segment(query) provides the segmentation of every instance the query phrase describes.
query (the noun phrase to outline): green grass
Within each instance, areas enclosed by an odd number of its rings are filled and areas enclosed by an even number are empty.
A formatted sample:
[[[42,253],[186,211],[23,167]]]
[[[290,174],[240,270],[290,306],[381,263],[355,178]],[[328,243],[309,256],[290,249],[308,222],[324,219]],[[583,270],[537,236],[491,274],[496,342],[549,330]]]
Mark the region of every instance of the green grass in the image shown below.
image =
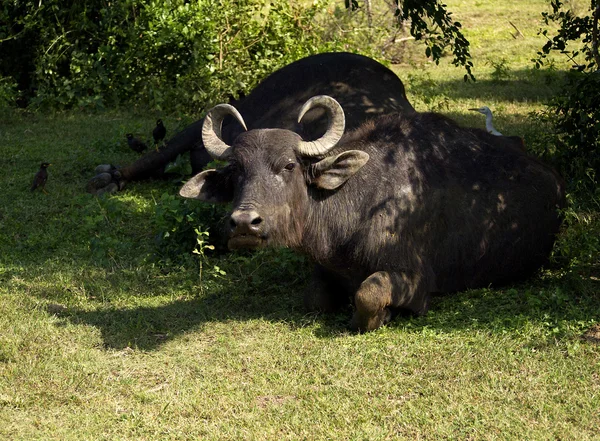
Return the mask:
[[[351,310],[332,315],[306,314],[301,305],[310,263],[288,251],[268,250],[253,254],[209,253],[201,281],[197,259],[188,251],[173,248],[170,254],[158,253],[157,237],[178,223],[157,214],[156,208],[179,189],[176,183],[151,181],[133,184],[117,195],[97,199],[85,193],[85,184],[97,163],[127,163],[137,158],[126,146],[123,134],[130,131],[149,137],[156,115],[104,114],[8,114],[0,122],[0,391],[0,439],[21,440],[47,439],[68,440],[247,439],[428,440],[451,439],[495,440],[600,439],[600,364],[599,323],[600,285],[597,272],[579,274],[557,264],[524,283],[498,289],[482,289],[435,298],[429,315],[419,318],[399,318],[384,329],[358,336],[346,330]],[[438,67],[416,54],[410,64],[393,67],[405,82],[410,99],[419,110],[438,110],[470,125],[483,126],[483,117],[466,109],[486,104],[495,111],[497,128],[504,133],[524,135],[534,152],[543,152],[542,134],[548,128],[531,118],[559,88],[567,62],[558,59],[552,69],[533,71],[529,62],[540,44],[535,21],[545,1],[526,2],[515,12],[495,1],[453,1],[448,3],[472,40],[477,83],[463,83],[463,71],[444,60]],[[41,161],[51,161],[48,195],[28,190]],[[487,61],[498,52],[507,60],[500,79]],[[517,25],[527,38],[512,39],[507,18]],[[189,122],[163,117],[170,130]],[[227,273],[223,276],[213,269],[216,264]]]

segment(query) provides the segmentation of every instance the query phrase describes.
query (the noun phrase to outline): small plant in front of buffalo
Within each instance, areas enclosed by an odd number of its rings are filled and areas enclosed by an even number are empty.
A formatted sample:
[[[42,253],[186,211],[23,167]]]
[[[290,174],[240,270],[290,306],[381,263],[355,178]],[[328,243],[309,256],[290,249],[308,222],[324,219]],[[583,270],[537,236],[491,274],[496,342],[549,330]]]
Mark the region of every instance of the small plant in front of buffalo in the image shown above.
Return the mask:
[[[198,265],[199,269],[198,276],[198,284],[200,287],[200,292],[203,293],[203,275],[204,265],[208,259],[206,252],[208,250],[213,251],[215,250],[215,246],[208,243],[209,232],[204,230],[200,227],[193,229],[196,236],[196,246],[192,252],[198,257]],[[211,273],[218,277],[225,276],[227,273],[215,264]]]
[[[224,209],[216,205],[200,204],[185,200],[172,194],[165,192],[155,201],[155,213],[154,220],[157,232],[155,236],[155,252],[158,259],[167,265],[177,261],[186,260],[199,245],[202,252],[209,246],[207,240],[210,231],[218,232],[220,228],[220,222],[224,215]],[[213,249],[215,244],[210,244]],[[202,243],[197,242],[200,238]]]

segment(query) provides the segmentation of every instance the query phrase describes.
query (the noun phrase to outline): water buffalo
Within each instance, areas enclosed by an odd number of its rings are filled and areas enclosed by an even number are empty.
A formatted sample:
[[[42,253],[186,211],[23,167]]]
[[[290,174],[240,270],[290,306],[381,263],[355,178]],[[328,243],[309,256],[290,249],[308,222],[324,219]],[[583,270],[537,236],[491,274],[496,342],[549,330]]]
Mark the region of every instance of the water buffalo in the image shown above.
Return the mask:
[[[219,170],[207,170],[195,176],[180,189],[181,196],[212,202],[234,202],[228,228],[230,248],[254,248],[270,245],[288,246],[306,253],[318,264],[311,289],[305,297],[305,303],[312,309],[331,310],[353,296],[355,308],[351,327],[363,331],[375,329],[390,321],[401,309],[422,315],[427,311],[430,294],[507,283],[527,276],[546,262],[561,222],[557,208],[564,206],[564,185],[559,175],[551,168],[517,148],[505,148],[500,138],[478,130],[463,128],[444,116],[432,113],[394,114],[372,120],[345,134],[344,111],[332,97],[320,96],[308,100],[299,113],[298,121],[309,111],[317,107],[325,110],[329,124],[325,134],[317,140],[306,141],[293,131],[282,129],[262,129],[245,131],[228,144],[219,136],[222,120],[232,114],[244,127],[242,116],[228,104],[216,106],[205,118],[202,135],[204,145],[213,157],[227,160],[229,164]]]
[[[316,139],[324,133],[325,127],[320,108],[309,112],[300,125],[294,118],[303,104],[312,96],[326,94],[335,98],[346,110],[347,128],[354,129],[369,118],[393,112],[414,113],[414,109],[408,101],[401,80],[389,69],[371,58],[351,53],[324,53],[303,58],[284,67],[267,77],[247,96],[231,104],[246,116],[248,128],[282,128],[295,131],[305,137]],[[149,178],[160,174],[168,162],[172,161],[181,153],[191,151],[190,157],[193,173],[200,172],[211,159],[201,142],[202,119],[192,124],[171,138],[164,149],[148,153],[134,163],[120,169],[119,188],[126,182]],[[229,118],[224,121],[222,135],[226,142],[231,142],[242,130],[234,119]],[[102,190],[104,181],[93,178],[88,186],[88,191],[94,193]]]

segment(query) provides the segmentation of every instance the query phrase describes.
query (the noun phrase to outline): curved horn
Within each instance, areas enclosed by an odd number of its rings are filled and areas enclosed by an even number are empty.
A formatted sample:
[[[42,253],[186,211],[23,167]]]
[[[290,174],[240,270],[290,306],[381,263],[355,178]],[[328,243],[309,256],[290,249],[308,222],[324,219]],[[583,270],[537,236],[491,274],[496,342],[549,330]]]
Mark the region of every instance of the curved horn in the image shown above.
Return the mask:
[[[304,104],[299,113],[298,122],[300,122],[304,115],[311,109],[317,107],[321,107],[325,109],[327,114],[329,123],[325,134],[320,138],[314,141],[301,141],[296,150],[301,154],[308,156],[321,156],[325,154],[336,145],[343,135],[345,127],[345,117],[344,112],[340,104],[334,98],[324,95],[319,95],[310,99]]]
[[[221,131],[223,119],[228,115],[232,115],[241,125],[246,131],[247,129],[244,120],[238,111],[232,106],[228,104],[219,104],[210,110],[205,117],[202,128],[202,140],[206,149],[211,156],[216,159],[224,159],[231,153],[231,147],[222,140],[222,135]]]

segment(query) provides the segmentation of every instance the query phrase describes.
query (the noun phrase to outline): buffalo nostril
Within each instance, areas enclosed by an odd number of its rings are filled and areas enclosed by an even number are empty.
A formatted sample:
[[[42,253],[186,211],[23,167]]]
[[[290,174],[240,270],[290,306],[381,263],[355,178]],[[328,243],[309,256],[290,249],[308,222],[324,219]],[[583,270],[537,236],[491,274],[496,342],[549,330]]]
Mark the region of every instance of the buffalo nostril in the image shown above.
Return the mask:
[[[232,231],[234,231],[238,234],[253,234],[257,232],[263,221],[262,217],[254,210],[245,211],[247,210],[240,210],[233,212],[229,219],[229,225]]]

